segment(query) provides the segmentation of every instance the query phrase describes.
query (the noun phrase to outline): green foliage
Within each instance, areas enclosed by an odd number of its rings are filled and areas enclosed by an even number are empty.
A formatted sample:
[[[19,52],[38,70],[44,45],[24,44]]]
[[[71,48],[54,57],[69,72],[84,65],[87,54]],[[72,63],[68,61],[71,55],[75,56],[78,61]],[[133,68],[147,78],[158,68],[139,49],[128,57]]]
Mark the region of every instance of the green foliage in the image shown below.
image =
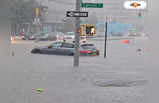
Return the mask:
[[[16,23],[17,24],[29,23],[33,22],[33,20],[35,16],[35,8],[40,6],[39,5],[35,0],[26,0],[28,1],[24,0],[13,0],[10,7],[10,15],[11,13],[10,17],[11,21]]]

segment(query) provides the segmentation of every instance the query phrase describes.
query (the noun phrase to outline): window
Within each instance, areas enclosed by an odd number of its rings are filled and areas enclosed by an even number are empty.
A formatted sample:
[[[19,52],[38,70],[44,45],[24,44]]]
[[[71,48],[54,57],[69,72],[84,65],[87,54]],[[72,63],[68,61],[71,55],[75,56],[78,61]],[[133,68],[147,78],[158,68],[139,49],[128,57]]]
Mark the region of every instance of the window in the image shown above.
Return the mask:
[[[53,43],[52,48],[58,48],[62,46],[62,43],[60,42],[55,42],[57,43]]]
[[[68,43],[64,43],[63,42],[62,47],[67,48],[74,48],[74,44]]]

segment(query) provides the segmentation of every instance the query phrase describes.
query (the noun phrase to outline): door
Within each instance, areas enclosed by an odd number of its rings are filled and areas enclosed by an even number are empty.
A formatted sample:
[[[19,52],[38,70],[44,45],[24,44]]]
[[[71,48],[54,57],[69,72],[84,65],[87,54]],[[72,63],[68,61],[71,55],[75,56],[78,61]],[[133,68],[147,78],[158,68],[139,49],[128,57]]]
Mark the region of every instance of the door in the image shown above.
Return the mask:
[[[63,43],[61,47],[61,48],[58,49],[60,54],[63,55],[71,55],[73,53],[74,45],[75,44],[69,43]]]
[[[53,43],[48,50],[48,53],[51,54],[56,54],[56,55],[60,54],[60,50],[62,43],[60,42],[55,42],[57,43]]]

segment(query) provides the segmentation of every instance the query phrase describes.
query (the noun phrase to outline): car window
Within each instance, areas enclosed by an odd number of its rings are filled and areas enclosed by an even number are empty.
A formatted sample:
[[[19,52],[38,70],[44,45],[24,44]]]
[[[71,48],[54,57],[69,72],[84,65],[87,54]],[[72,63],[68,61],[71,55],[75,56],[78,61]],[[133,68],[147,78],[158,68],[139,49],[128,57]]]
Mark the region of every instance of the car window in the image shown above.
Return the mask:
[[[94,44],[83,44],[80,46],[94,46]]]
[[[63,42],[62,47],[67,48],[74,48],[74,44],[68,43],[64,43]]]
[[[52,44],[52,48],[58,48],[62,46],[62,43],[61,42],[57,42]]]

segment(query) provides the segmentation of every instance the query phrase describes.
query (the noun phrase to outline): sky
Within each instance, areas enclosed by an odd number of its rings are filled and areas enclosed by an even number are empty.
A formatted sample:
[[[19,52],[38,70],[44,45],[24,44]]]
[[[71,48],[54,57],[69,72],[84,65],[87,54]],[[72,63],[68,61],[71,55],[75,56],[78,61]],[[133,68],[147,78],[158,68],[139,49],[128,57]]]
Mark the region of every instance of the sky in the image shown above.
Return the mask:
[[[131,23],[138,22],[137,19],[138,19],[137,15],[139,11],[140,10],[128,10],[123,7],[124,1],[126,0],[96,0],[103,3],[104,4],[104,8],[81,8],[81,11],[88,11],[90,16],[92,14],[95,12],[96,12],[97,18],[104,21],[107,16],[111,18],[112,21],[128,22]],[[48,20],[48,22],[57,22],[62,20],[60,19],[65,19],[66,17],[66,11],[74,11],[75,9],[75,0],[45,0],[45,4],[48,5],[49,9]],[[148,12],[147,8],[146,10],[139,12],[142,12],[142,15],[146,16]],[[88,0],[84,0],[83,2],[88,2]],[[91,1],[95,2],[93,0]],[[148,0],[144,0],[146,1]],[[43,1],[44,3],[44,0]]]

